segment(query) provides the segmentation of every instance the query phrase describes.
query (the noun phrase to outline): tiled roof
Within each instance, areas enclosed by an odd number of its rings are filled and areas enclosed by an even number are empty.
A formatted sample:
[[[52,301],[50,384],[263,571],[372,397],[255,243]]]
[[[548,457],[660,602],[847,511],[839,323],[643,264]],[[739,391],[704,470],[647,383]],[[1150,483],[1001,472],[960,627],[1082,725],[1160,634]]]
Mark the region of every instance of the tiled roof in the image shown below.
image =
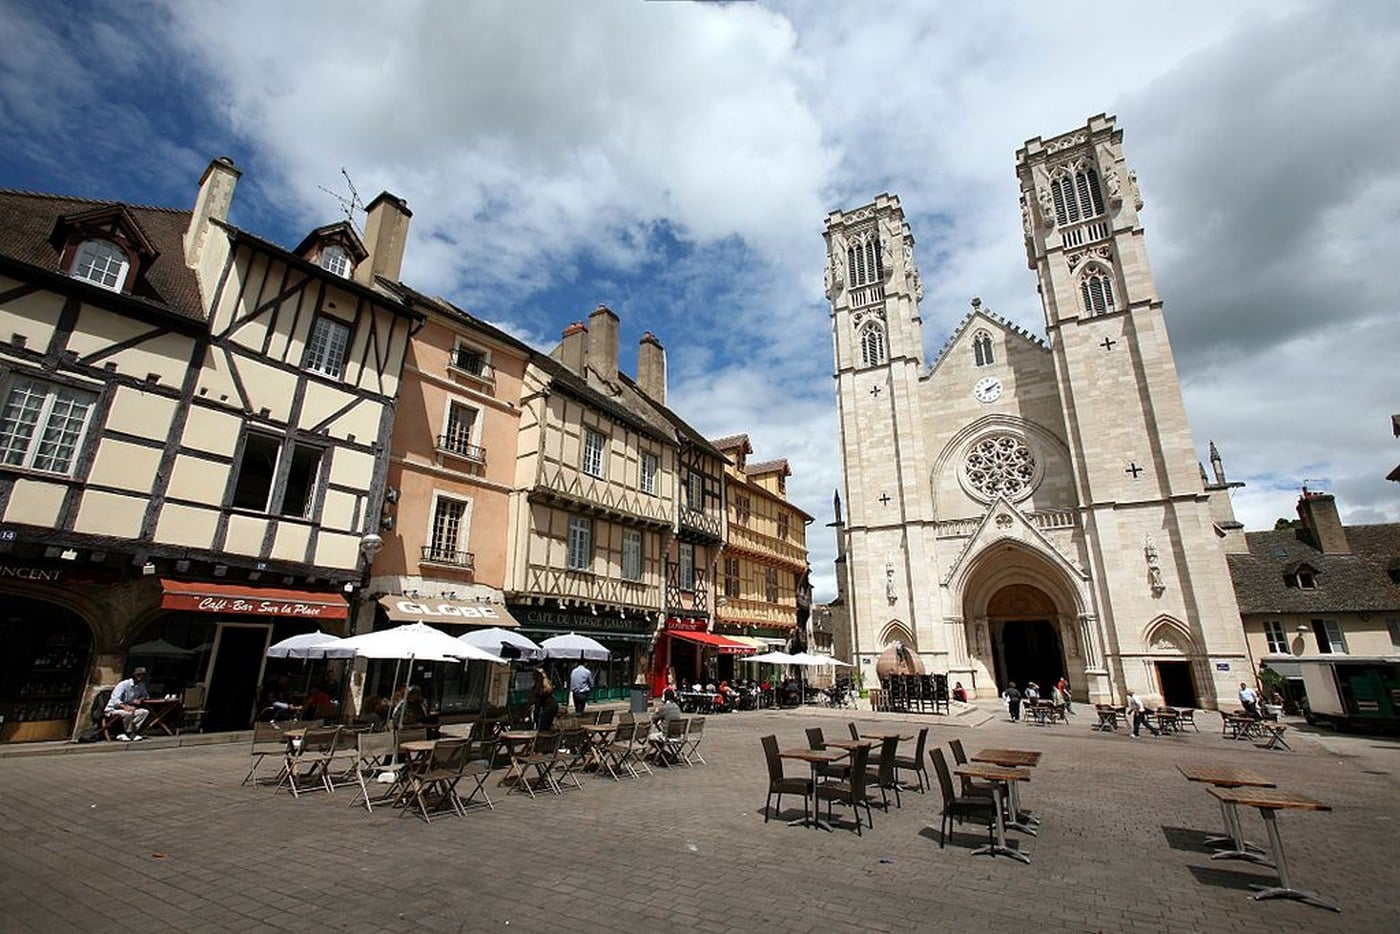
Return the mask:
[[[633,391],[614,396],[607,395],[596,389],[562,363],[544,354],[537,354],[532,361],[549,375],[551,384],[582,402],[594,406],[618,422],[632,427],[648,435],[668,443],[675,442],[674,429],[653,412],[642,413],[634,410],[639,404],[640,394]]]
[[[131,214],[159,253],[139,279],[130,285],[130,296],[185,318],[202,321],[206,318],[195,275],[184,263],[183,236],[190,222],[191,211],[137,205],[12,190],[0,190],[0,254],[50,272],[59,273],[60,249],[49,240],[59,218],[106,207],[122,206]]]
[[[786,457],[772,460],[746,464],[744,473],[751,477],[761,474],[773,472],[781,472],[786,476],[791,475],[789,463]]]
[[[742,433],[713,440],[712,443],[716,449],[727,450],[737,448],[742,448],[747,452],[751,452],[752,448],[750,444],[748,435]]]
[[[1393,571],[1400,571],[1400,523],[1377,525],[1347,526],[1344,531],[1353,553],[1344,555],[1324,555],[1296,529],[1245,533],[1249,554],[1228,554],[1229,567],[1242,614],[1284,613],[1318,613],[1356,611],[1385,612],[1400,610],[1400,586],[1389,577]],[[1304,563],[1315,570],[1315,589],[1286,586],[1284,575]]]

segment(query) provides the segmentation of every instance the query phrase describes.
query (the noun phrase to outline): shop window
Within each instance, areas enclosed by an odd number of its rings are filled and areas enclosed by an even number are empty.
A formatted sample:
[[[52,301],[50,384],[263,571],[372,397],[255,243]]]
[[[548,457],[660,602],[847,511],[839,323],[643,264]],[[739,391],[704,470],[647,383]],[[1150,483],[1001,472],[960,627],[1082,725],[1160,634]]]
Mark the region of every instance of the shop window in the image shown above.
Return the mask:
[[[28,377],[18,377],[10,384],[0,416],[0,463],[66,475],[73,473],[76,456],[97,400],[96,394]]]
[[[1270,621],[1263,623],[1269,654],[1289,654],[1287,636],[1280,621]]]
[[[330,317],[322,315],[315,318],[304,365],[307,369],[338,380],[342,374],[349,344],[350,328],[347,324]]]
[[[638,581],[642,579],[642,534],[639,530],[629,529],[624,531],[622,555],[622,575],[625,580]]]
[[[7,595],[0,625],[0,638],[7,649],[0,660],[0,742],[12,742],[68,739],[78,712],[90,663],[91,637],[88,627],[69,611],[43,601]]]
[[[567,548],[567,567],[571,570],[586,571],[590,569],[592,560],[593,524],[591,518],[574,516],[569,518]]]

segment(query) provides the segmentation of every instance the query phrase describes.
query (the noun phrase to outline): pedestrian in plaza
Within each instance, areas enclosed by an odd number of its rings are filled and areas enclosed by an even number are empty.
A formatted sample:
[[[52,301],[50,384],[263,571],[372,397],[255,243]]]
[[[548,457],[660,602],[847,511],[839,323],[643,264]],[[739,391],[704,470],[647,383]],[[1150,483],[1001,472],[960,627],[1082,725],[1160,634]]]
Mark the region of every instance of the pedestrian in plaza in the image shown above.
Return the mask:
[[[533,674],[534,680],[531,692],[531,697],[534,709],[534,721],[536,730],[543,732],[552,730],[554,720],[558,712],[558,703],[554,695],[554,685],[542,669],[536,669]]]
[[[1055,699],[1057,703],[1062,704],[1065,713],[1069,714],[1073,714],[1072,705],[1072,695],[1069,683],[1066,678],[1062,677],[1057,682],[1055,686],[1056,695]]]
[[[582,658],[579,663],[572,671],[570,675],[570,689],[573,699],[576,716],[582,716],[590,697],[593,684],[593,675]]]
[[[1133,690],[1129,689],[1127,693],[1126,707],[1128,716],[1131,720],[1133,729],[1132,736],[1138,739],[1141,726],[1146,726],[1155,738],[1160,736],[1160,731],[1147,721],[1146,706]]]
[[[1260,715],[1257,692],[1245,682],[1241,681],[1238,697],[1245,714],[1258,719]]]
[[[143,667],[137,667],[130,678],[122,680],[113,691],[105,707],[105,716],[120,716],[123,723],[123,732],[116,737],[121,741],[144,740],[140,732],[149,715],[149,711],[145,708],[137,705],[150,697],[146,684],[147,670]]]
[[[1006,704],[1010,718],[1013,722],[1019,721],[1022,701],[1022,694],[1014,682],[1010,682],[1003,694],[1003,698]]]

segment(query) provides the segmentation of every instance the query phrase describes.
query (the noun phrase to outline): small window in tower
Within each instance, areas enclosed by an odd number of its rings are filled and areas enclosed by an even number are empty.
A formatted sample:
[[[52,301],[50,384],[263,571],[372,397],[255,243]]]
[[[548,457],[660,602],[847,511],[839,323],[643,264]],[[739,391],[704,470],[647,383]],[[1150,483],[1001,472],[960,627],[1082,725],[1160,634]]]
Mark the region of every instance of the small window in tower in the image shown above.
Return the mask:
[[[885,362],[885,345],[883,332],[877,324],[871,322],[864,326],[860,335],[861,358],[863,367],[871,367],[880,365]]]
[[[975,366],[980,367],[992,364],[994,360],[992,341],[989,333],[985,331],[979,331],[973,338]]]
[[[350,270],[350,260],[348,254],[341,246],[333,244],[325,247],[321,250],[319,261],[321,267],[340,277],[348,277]]]
[[[1111,278],[1103,272],[1095,270],[1081,278],[1081,291],[1085,313],[1092,315],[1104,314],[1116,310]]]
[[[71,273],[73,277],[84,280],[114,291],[122,290],[130,265],[127,255],[114,243],[104,240],[87,240],[81,244],[74,258]]]
[[[1089,168],[1077,172],[1075,178],[1076,186],[1079,196],[1081,212],[1085,218],[1096,216],[1105,212],[1097,174],[1094,169]]]
[[[1061,226],[1079,219],[1077,203],[1066,179],[1058,178],[1052,181],[1052,190],[1057,216],[1057,225]]]

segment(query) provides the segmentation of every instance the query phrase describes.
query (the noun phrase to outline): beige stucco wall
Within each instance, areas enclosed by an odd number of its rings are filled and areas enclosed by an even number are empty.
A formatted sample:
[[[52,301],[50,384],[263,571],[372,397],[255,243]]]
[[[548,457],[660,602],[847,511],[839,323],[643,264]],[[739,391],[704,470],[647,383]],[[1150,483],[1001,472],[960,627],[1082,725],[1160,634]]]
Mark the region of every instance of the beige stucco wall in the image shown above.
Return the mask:
[[[157,541],[174,545],[182,545],[194,548],[208,548],[212,547],[220,515],[217,509],[187,506],[167,503],[161,511],[157,524],[155,536]]]
[[[226,489],[231,468],[227,463],[209,460],[191,455],[184,454],[176,456],[167,490],[167,498],[215,504],[220,503]]]
[[[8,300],[0,309],[0,338],[9,342],[15,333],[24,337],[28,348],[41,350],[47,346],[52,337],[62,304],[61,300],[52,293],[41,291]],[[18,281],[8,277],[0,276],[0,291],[6,291],[19,285]]]
[[[88,478],[90,484],[106,487],[113,487],[150,494],[162,453],[160,448],[147,447],[107,438],[101,442]]]
[[[106,424],[108,430],[119,431],[163,441],[168,437],[177,406],[176,400],[126,386],[119,386],[114,393]]]
[[[84,533],[124,538],[136,538],[139,534],[142,521],[148,501],[145,497],[126,496],[88,489],[83,494],[73,530]]]
[[[53,528],[56,524],[68,490],[68,485],[18,477],[15,482],[5,513],[5,522]]]

